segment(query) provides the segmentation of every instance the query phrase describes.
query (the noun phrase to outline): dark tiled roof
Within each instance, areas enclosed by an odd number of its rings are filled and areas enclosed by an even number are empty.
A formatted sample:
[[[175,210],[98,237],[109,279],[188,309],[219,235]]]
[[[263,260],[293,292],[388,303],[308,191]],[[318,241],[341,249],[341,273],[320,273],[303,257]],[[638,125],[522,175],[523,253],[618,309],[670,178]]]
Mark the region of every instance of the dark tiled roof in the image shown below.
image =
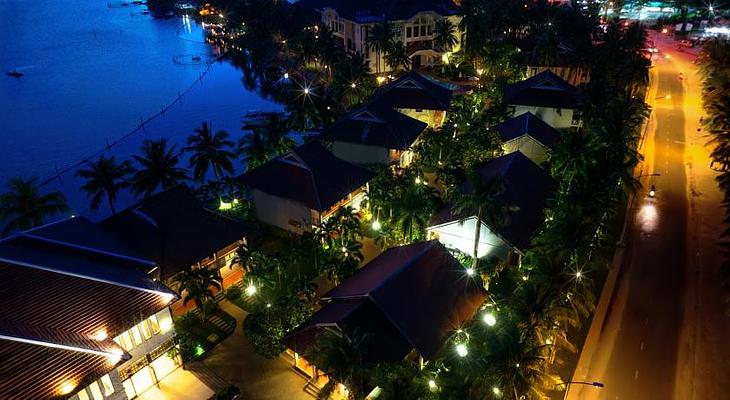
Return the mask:
[[[241,182],[245,185],[272,195],[288,199],[305,205],[311,209],[321,211],[325,211],[373,178],[374,174],[368,170],[349,163],[334,156],[318,142],[312,141],[297,148],[241,176]]]
[[[427,124],[398,112],[380,103],[371,103],[349,113],[320,134],[320,139],[327,141],[339,141],[381,147],[389,149],[404,150],[408,149],[427,126]]]
[[[544,210],[556,187],[556,183],[548,173],[533,162],[522,153],[517,151],[487,162],[476,169],[476,173],[484,180],[497,177],[501,179],[505,187],[504,192],[499,199],[503,204],[511,209],[507,225],[497,229],[497,233],[511,245],[521,251],[525,250],[530,247],[532,237],[545,221]],[[461,219],[452,213],[451,207],[447,206],[436,215],[431,223],[435,226]],[[468,190],[469,183],[464,183],[461,190]]]
[[[526,80],[506,86],[504,100],[506,104],[571,109],[576,109],[578,104],[578,93],[576,89],[551,71],[547,70]]]
[[[451,100],[452,94],[451,90],[413,71],[409,71],[394,81],[385,86],[378,91],[375,96],[376,101],[381,101],[391,107],[409,109],[442,110],[448,110]]]
[[[205,208],[187,186],[182,185],[159,193],[142,200],[136,205],[101,222],[100,226],[135,250],[158,263],[161,269],[160,278],[165,280],[243,238],[246,234],[245,228],[239,223],[232,219]]]
[[[129,357],[111,339],[143,319],[167,306],[174,297],[174,293],[139,270],[150,266],[146,263],[135,262],[127,258],[26,235],[22,233],[0,242],[0,344],[0,396],[4,399],[48,399],[62,396],[62,387],[69,383],[75,391],[110,371],[121,361]],[[92,340],[102,330],[108,337],[100,341]],[[121,248],[105,242],[107,248]],[[39,229],[30,232],[38,234]]]
[[[524,135],[528,135],[547,147],[553,149],[560,140],[560,133],[532,113],[528,112],[510,119],[494,127],[500,134],[503,141],[508,141]]]
[[[458,13],[458,8],[452,0],[299,0],[299,4],[306,9],[322,10],[326,8],[335,9],[341,17],[358,22],[369,22],[406,20],[423,11],[432,11],[443,16],[454,15]]]
[[[341,328],[359,327],[374,334],[375,340],[384,341],[375,348],[382,348],[379,361],[392,361],[401,359],[413,348],[426,359],[431,358],[438,352],[454,329],[470,319],[484,300],[486,295],[478,278],[467,278],[464,269],[442,244],[431,241],[389,249],[370,262],[353,276],[326,294],[323,299],[331,301],[289,336],[288,343],[301,344],[297,337],[304,335],[308,338],[305,343],[312,343],[312,331],[319,327],[336,325]]]

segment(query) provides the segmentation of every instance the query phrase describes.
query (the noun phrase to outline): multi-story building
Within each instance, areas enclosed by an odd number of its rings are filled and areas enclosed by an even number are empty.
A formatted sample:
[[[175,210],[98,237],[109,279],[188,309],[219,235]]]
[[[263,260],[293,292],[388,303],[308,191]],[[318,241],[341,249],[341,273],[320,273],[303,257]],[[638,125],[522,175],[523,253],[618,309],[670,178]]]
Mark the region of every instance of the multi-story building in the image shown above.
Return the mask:
[[[145,273],[154,263],[143,258],[87,220],[80,218],[73,218],[17,234],[0,242],[0,378],[0,399],[28,399],[121,400],[135,398],[177,369],[181,361],[175,351],[175,334],[168,306],[178,295]]]
[[[343,47],[349,52],[362,54],[368,61],[372,71],[386,72],[390,70],[382,54],[378,54],[368,46],[367,39],[373,26],[382,22],[392,23],[395,32],[394,39],[405,45],[414,68],[430,65],[440,62],[445,53],[456,51],[460,48],[461,34],[457,33],[458,43],[451,49],[442,49],[434,44],[436,21],[446,18],[458,29],[461,18],[458,14],[458,7],[453,0],[301,0],[300,4],[304,7],[318,12],[324,25],[331,29],[335,37],[341,39]]]

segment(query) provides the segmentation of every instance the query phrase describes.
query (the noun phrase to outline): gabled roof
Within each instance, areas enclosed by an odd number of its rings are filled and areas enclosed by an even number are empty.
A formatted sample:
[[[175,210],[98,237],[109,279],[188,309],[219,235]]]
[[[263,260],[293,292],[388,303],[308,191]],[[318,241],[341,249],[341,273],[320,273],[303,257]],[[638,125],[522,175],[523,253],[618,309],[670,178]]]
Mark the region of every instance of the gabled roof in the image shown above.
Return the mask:
[[[575,87],[569,84],[551,71],[547,70],[526,80],[509,85],[505,89],[505,93],[504,100],[506,104],[557,108],[574,109],[578,108],[578,93]]]
[[[347,114],[321,133],[320,139],[327,141],[339,141],[381,147],[388,149],[405,150],[411,146],[427,126],[427,124],[398,112],[380,103],[370,103]]]
[[[409,71],[400,76],[399,78],[380,89],[375,96],[376,101],[381,101],[385,104],[393,108],[414,109],[439,110],[448,110],[451,100],[452,94],[451,90],[413,71]]]
[[[147,258],[155,261],[160,267],[160,278],[164,280],[212,255],[243,238],[246,234],[246,229],[238,222],[219,213],[205,208],[188,187],[182,185],[156,194],[142,200],[133,206],[100,222],[100,226],[107,232]]]
[[[246,173],[240,177],[241,182],[246,186],[260,190],[268,194],[288,199],[304,205],[314,210],[322,212],[327,210],[351,193],[364,185],[376,175],[366,169],[356,166],[334,156],[318,142],[313,141],[300,146]]]
[[[363,23],[367,22],[394,21],[409,19],[418,13],[430,11],[443,16],[454,15],[458,13],[458,8],[452,0],[301,0],[297,3],[306,9],[322,11],[329,8],[336,10],[340,17],[353,21]]]
[[[99,242],[105,245],[103,250],[78,245],[72,242],[91,243],[70,235],[69,243],[47,238],[63,230],[64,223],[17,234],[0,242],[0,355],[0,391],[3,399],[56,398],[66,394],[66,389],[75,391],[112,370],[118,363],[130,357],[111,339],[135,324],[167,306],[176,296],[174,292],[140,271],[149,268],[150,263],[143,260],[137,261],[107,250],[124,248],[100,237]],[[72,221],[70,231],[80,236],[79,226],[87,226],[92,234],[99,231],[87,221]],[[98,336],[99,332],[105,332],[103,339]]]
[[[500,179],[504,185],[504,191],[498,199],[509,209],[507,225],[497,228],[496,233],[518,250],[523,251],[530,247],[532,238],[545,221],[544,210],[557,185],[550,175],[522,153],[517,151],[489,161],[476,168],[475,172],[484,181],[494,178]],[[461,217],[454,214],[450,204],[436,215],[431,224],[435,226],[460,221]],[[462,190],[469,190],[470,184],[466,181],[462,186]]]
[[[494,127],[500,134],[503,141],[507,141],[515,139],[524,135],[530,136],[548,148],[553,149],[560,140],[560,132],[559,132],[530,112],[528,112],[510,119]]]
[[[445,247],[436,241],[430,241],[389,249],[374,259],[350,278],[323,296],[323,300],[330,301],[287,338],[287,343],[298,351],[311,345],[316,339],[316,332],[323,327],[336,326],[344,330],[358,327],[374,334],[374,338],[379,344],[373,350],[378,358],[372,361],[395,361],[401,359],[413,349],[425,358],[430,359],[437,353],[454,330],[472,317],[487,296],[479,279],[467,277],[464,269]]]

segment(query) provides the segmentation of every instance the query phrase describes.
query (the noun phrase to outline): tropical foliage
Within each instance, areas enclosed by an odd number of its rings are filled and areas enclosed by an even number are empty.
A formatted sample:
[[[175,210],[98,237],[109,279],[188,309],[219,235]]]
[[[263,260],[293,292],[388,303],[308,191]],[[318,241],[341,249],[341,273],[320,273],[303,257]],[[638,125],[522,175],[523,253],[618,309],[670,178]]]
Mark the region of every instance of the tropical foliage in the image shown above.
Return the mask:
[[[21,177],[16,177],[9,180],[7,191],[0,195],[0,225],[3,229],[0,236],[4,236],[16,231],[29,229],[43,224],[51,217],[69,211],[65,198],[59,191],[53,191],[43,194],[35,178],[25,179]]]
[[[187,138],[187,146],[182,150],[190,153],[189,165],[193,170],[193,177],[199,181],[204,181],[210,168],[213,172],[216,180],[221,179],[225,173],[233,173],[233,160],[235,155],[231,150],[234,144],[229,138],[229,134],[225,131],[211,132],[209,123],[202,122],[200,128],[195,129],[195,134]]]
[[[91,210],[97,210],[105,196],[112,214],[116,213],[115,204],[119,191],[129,186],[127,178],[133,172],[129,162],[125,161],[117,163],[114,156],[109,157],[101,156],[95,161],[89,162],[88,167],[78,171],[77,175],[86,181],[81,187],[91,198]]]
[[[141,155],[132,156],[138,165],[131,179],[133,191],[137,194],[141,194],[146,197],[152,194],[159,189],[168,189],[173,187],[187,179],[186,170],[179,167],[180,153],[176,151],[175,146],[168,146],[167,139],[162,138],[157,140],[145,140],[141,148]]]

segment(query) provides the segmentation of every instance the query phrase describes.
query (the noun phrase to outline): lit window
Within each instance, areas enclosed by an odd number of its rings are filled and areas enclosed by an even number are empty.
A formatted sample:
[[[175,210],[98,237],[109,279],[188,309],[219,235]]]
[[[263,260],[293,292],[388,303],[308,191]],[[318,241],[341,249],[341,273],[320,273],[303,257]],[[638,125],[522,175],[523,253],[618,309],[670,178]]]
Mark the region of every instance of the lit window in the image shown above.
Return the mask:
[[[79,400],[90,400],[90,399],[87,392],[86,393],[86,389],[82,390],[77,393]]]
[[[129,332],[130,331],[126,331],[124,332],[114,339],[115,342],[127,351],[128,351],[132,350],[135,346],[130,337]]]
[[[148,318],[148,324],[153,334],[158,334],[160,331],[160,327],[156,315],[153,315]]]
[[[138,346],[143,343],[142,337],[137,326],[133,326],[129,331],[132,338],[135,344],[135,347]]]
[[[97,382],[93,382],[92,384],[88,386],[89,389],[91,393],[94,400],[104,400],[104,396],[103,396],[100,388]]]
[[[152,333],[148,325],[146,320],[144,321],[143,321],[137,325],[138,328],[145,340],[149,339],[152,335]]]
[[[103,387],[104,395],[106,396],[110,396],[113,392],[114,394],[114,388],[111,380],[109,376],[110,375],[104,375],[100,380],[101,383]]]

